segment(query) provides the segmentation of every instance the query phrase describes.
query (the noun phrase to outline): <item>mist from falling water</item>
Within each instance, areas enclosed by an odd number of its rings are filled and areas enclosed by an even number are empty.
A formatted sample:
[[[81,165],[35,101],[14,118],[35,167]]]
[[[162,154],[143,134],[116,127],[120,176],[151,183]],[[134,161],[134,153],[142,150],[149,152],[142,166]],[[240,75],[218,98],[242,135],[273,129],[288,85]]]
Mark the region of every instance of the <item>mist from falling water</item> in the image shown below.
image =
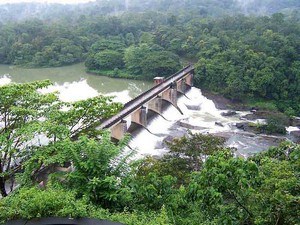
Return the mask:
[[[139,158],[148,155],[161,155],[168,151],[168,150],[164,142],[169,137],[180,137],[188,133],[188,129],[178,125],[179,122],[191,126],[190,132],[195,133],[214,134],[218,133],[225,134],[229,137],[226,143],[227,146],[237,148],[237,155],[246,157],[250,154],[258,152],[266,149],[270,146],[274,145],[274,142],[261,136],[247,133],[237,129],[235,124],[239,122],[246,122],[240,118],[251,112],[247,111],[237,111],[237,114],[233,116],[222,116],[221,112],[228,112],[225,110],[218,110],[213,102],[202,95],[201,90],[193,87],[185,96],[181,96],[178,100],[178,106],[184,114],[182,116],[175,107],[171,106],[162,114],[167,120],[164,119],[158,115],[148,126],[148,127],[152,134],[143,129],[134,137],[129,144],[131,148],[136,149],[136,157]],[[253,122],[264,122],[262,121],[250,121]]]
[[[230,125],[225,124],[224,127],[217,126],[214,122],[219,121],[226,123],[232,122],[232,119],[225,118],[221,116],[222,110],[218,110],[212,100],[207,99],[206,97],[202,95],[201,90],[193,87],[190,91],[186,93],[186,96],[181,96],[178,100],[178,105],[183,113],[183,115],[173,106],[169,106],[163,113],[163,115],[167,120],[158,115],[148,126],[148,129],[154,134],[150,134],[147,130],[141,130],[140,133],[135,136],[129,144],[133,148],[137,149],[137,157],[141,157],[147,155],[160,155],[167,151],[167,148],[162,143],[166,137],[170,136],[170,133],[187,134],[187,129],[175,125],[179,120],[194,126],[201,127],[201,132],[205,133],[210,132],[210,133],[222,131],[227,131],[231,129]]]

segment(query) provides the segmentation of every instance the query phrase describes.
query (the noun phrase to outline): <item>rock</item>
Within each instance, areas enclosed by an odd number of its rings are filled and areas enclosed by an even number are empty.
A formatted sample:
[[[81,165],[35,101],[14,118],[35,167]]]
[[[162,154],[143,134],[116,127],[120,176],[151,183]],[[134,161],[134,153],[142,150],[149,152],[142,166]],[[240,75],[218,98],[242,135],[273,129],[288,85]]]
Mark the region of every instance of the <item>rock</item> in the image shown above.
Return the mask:
[[[239,122],[241,123],[236,123],[236,127],[239,129],[243,129],[242,130],[247,132],[258,133],[256,126],[254,124],[247,122]]]
[[[217,132],[219,133],[214,133],[213,136],[220,137],[221,138],[225,138],[223,139],[227,140],[235,133],[229,132]]]
[[[300,117],[294,117],[290,119],[290,126],[300,127]]]
[[[254,113],[258,111],[259,109],[256,107],[251,107],[250,112]]]
[[[291,131],[290,134],[292,141],[297,142],[295,143],[300,143],[300,130],[296,130],[298,131]]]
[[[239,129],[243,129],[244,130],[249,127],[249,123],[247,122],[239,122],[241,123],[236,123],[236,127]]]
[[[205,128],[199,126],[193,125],[189,123],[186,121],[178,121],[176,124],[181,127],[183,127],[188,129],[197,130],[201,130]]]
[[[193,110],[200,110],[201,109],[201,105],[192,105],[186,104],[184,105],[188,108],[186,109]]]
[[[270,117],[271,116],[278,116],[279,114],[278,112],[262,111],[257,111],[253,110],[251,114],[248,114],[242,117],[248,120],[264,119],[266,119]]]
[[[215,125],[222,127],[224,127],[224,125],[220,122],[215,122]]]
[[[241,118],[241,119],[250,120],[254,120],[259,119],[257,118],[259,117],[254,114],[248,114],[242,117]]]
[[[233,116],[237,114],[235,111],[228,111],[226,112],[222,112],[221,115],[224,116]]]

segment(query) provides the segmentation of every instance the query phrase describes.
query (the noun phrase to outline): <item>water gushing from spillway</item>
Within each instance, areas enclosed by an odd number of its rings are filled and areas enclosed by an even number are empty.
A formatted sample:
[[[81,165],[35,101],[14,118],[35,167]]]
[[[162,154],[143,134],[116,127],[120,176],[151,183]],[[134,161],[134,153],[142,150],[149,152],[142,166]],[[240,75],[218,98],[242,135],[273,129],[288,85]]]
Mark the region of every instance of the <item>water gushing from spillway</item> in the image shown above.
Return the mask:
[[[227,140],[226,145],[230,147],[234,147],[238,149],[237,154],[243,156],[258,152],[266,149],[270,146],[275,144],[272,141],[243,132],[237,129],[235,125],[238,122],[242,122],[241,117],[251,112],[238,111],[236,115],[223,117],[221,112],[226,112],[226,110],[218,110],[213,102],[202,95],[201,90],[193,87],[191,90],[186,93],[186,96],[181,96],[178,100],[178,105],[183,113],[183,115],[173,106],[169,106],[166,111],[163,112],[163,116],[168,120],[158,116],[148,125],[148,129],[154,134],[150,134],[147,130],[143,129],[135,136],[129,144],[131,148],[137,149],[137,157],[142,157],[146,155],[161,155],[168,151],[165,141],[169,141],[175,137],[180,137],[187,134],[189,129],[192,133],[215,134],[226,134]]]

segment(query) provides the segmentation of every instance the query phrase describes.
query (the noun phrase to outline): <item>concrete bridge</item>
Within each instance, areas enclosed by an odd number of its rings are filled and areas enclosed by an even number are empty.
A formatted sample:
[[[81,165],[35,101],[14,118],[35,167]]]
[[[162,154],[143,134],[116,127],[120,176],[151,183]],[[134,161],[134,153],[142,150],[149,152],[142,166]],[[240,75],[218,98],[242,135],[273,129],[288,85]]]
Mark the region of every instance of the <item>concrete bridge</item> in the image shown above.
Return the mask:
[[[117,114],[102,123],[97,129],[110,129],[111,133],[111,137],[118,140],[122,139],[128,130],[127,121],[124,119],[130,117],[131,124],[141,126],[147,129],[147,117],[150,112],[162,115],[163,107],[163,101],[167,102],[172,105],[176,108],[182,113],[177,104],[177,98],[178,94],[183,94],[189,89],[193,86],[194,68],[191,64],[171,76],[165,79],[162,77],[158,77],[154,78],[154,82],[155,86],[147,91],[141,94],[124,105],[123,109]]]

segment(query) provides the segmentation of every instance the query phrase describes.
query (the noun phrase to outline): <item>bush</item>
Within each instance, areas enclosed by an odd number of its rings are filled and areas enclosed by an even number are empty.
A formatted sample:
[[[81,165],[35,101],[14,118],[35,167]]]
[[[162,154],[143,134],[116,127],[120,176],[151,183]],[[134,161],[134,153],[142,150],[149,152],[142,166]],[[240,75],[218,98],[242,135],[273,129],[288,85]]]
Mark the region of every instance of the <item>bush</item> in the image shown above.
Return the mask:
[[[32,188],[22,188],[14,193],[10,196],[5,198],[0,201],[0,222],[4,222],[8,220],[17,219],[28,219],[54,216],[61,217],[71,217],[75,218],[80,217],[88,217],[91,205],[90,206],[85,198],[78,200],[75,197],[75,192],[65,190],[61,189],[51,189],[44,190],[34,187]]]
[[[267,122],[266,124],[261,126],[260,129],[260,131],[268,134],[286,134],[286,132],[287,132],[285,127],[288,126],[289,122],[289,118],[282,114],[276,114],[274,115],[273,115],[268,118],[267,117]]]

